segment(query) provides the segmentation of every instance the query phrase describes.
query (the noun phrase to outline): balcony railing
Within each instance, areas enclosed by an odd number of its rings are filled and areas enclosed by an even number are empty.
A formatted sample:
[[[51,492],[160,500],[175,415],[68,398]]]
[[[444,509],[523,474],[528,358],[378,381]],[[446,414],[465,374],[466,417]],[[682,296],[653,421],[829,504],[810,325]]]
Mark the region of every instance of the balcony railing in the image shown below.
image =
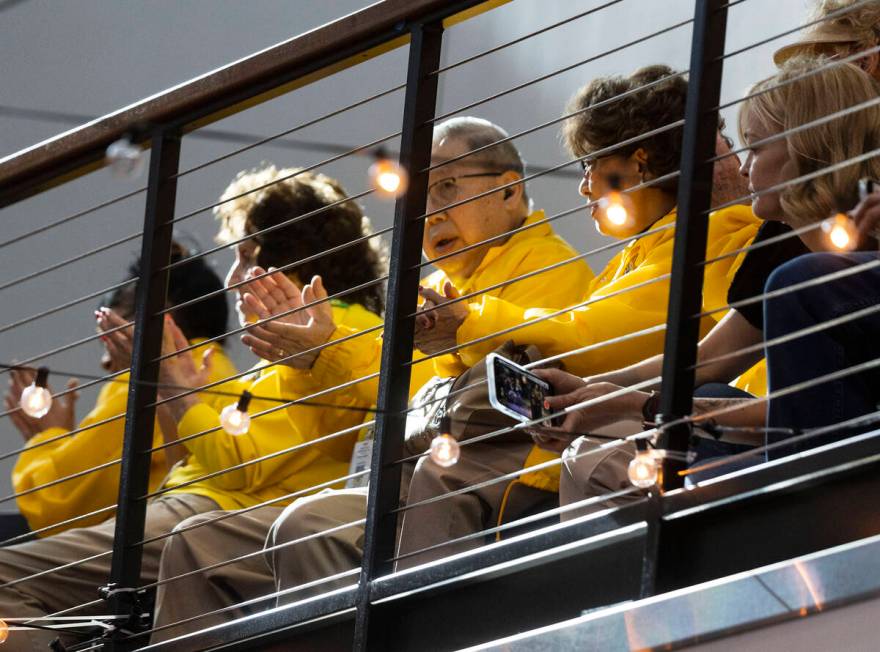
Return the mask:
[[[87,630],[69,650],[100,644],[109,649],[452,649],[478,645],[579,617],[586,610],[665,593],[880,534],[880,522],[874,512],[880,444],[872,431],[685,487],[688,448],[700,419],[693,417],[697,348],[704,313],[703,282],[712,194],[719,111],[742,100],[723,105],[721,91],[725,62],[760,43],[733,52],[724,46],[729,13],[752,0],[696,0],[692,17],[636,39],[622,32],[620,51],[684,26],[691,29],[687,103],[683,122],[657,129],[683,128],[683,152],[679,167],[673,256],[669,277],[667,321],[619,339],[664,331],[665,346],[656,428],[605,444],[609,449],[628,441],[660,450],[660,481],[630,505],[559,523],[564,505],[475,533],[487,545],[409,570],[394,572],[399,519],[412,506],[399,506],[404,440],[414,358],[414,324],[423,269],[422,244],[428,209],[433,126],[448,118],[517,89],[505,90],[441,115],[438,109],[438,84],[452,69],[580,19],[603,21],[603,12],[622,1],[607,2],[447,66],[440,59],[446,31],[477,17],[490,19],[501,0],[384,0],[365,9],[0,160],[0,209],[80,179],[107,164],[107,148],[124,137],[150,152],[146,185],[59,218],[0,244],[23,246],[27,239],[76,221],[87,227],[93,214],[142,195],[144,215],[139,231],[2,284],[0,292],[127,242],[141,241],[141,265],[134,304],[129,392],[124,421],[122,456],[103,463],[120,467],[118,503],[68,521],[116,513],[111,562],[101,598],[51,616],[76,615],[79,607],[96,608],[112,626],[104,631],[85,615]],[[369,467],[334,480],[369,476],[361,567],[345,576],[351,584],[285,606],[274,606],[274,593],[253,602],[254,615],[207,628],[195,618],[186,637],[150,645],[150,600],[157,586],[176,580],[143,578],[144,545],[154,540],[144,528],[149,501],[164,492],[149,487],[153,457],[172,446],[154,444],[154,417],[165,400],[158,397],[164,316],[180,307],[166,305],[174,227],[207,208],[179,214],[176,194],[188,175],[271,140],[267,139],[187,169],[181,167],[181,144],[198,130],[404,47],[408,53],[405,83],[380,90],[292,126],[273,138],[286,136],[357,108],[369,116],[373,102],[403,90],[399,131],[352,147],[307,168],[318,170],[394,141],[410,184],[394,206],[393,223],[369,237],[391,236],[388,274],[374,281],[386,286],[385,323],[351,337],[384,335],[375,407],[364,410],[375,431]],[[13,365],[14,350],[1,353],[6,366],[42,366],[63,352],[98,338],[99,334],[67,342]],[[95,287],[74,300],[0,326],[0,332],[27,328],[32,320],[94,300],[108,289]],[[278,405],[316,404],[345,384],[296,398],[274,397]],[[531,181],[578,165],[578,158],[525,175]],[[560,466],[560,459],[485,482],[510,482],[531,470]],[[570,114],[511,135],[510,141],[561,123]],[[256,505],[278,504],[326,487],[326,483]],[[824,607],[816,603],[802,612],[774,614],[772,618],[799,617]],[[579,261],[618,246],[613,244],[578,253]],[[479,441],[530,426],[534,423],[491,431]],[[0,613],[22,628],[40,623]],[[88,380],[94,386],[113,381],[118,372]],[[546,224],[584,208],[580,206],[547,217]],[[97,470],[91,469],[47,483],[53,486]],[[520,86],[527,87],[560,72],[555,70]],[[191,256],[196,260],[224,249],[218,247]],[[574,66],[612,55],[613,51],[586,58]],[[534,272],[540,274],[573,261],[565,261]],[[329,440],[351,433],[339,431],[321,437]],[[242,461],[241,468],[260,463],[261,458]],[[197,389],[221,391],[218,382]],[[781,39],[803,26],[794,22]],[[55,381],[62,372],[48,365]],[[284,456],[297,445],[272,453]],[[1,543],[22,543],[22,535]],[[373,190],[351,196],[362,200]]]

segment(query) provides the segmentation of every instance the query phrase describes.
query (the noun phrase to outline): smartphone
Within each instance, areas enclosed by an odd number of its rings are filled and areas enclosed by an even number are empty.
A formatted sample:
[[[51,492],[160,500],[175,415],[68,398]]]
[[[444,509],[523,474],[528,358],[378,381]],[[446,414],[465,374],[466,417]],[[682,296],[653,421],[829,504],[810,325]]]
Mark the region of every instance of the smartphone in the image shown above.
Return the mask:
[[[544,408],[544,398],[552,394],[550,385],[521,366],[495,353],[490,353],[486,361],[490,403],[498,411],[522,422],[540,419],[552,412]],[[563,420],[561,416],[549,421],[551,425],[556,425]]]

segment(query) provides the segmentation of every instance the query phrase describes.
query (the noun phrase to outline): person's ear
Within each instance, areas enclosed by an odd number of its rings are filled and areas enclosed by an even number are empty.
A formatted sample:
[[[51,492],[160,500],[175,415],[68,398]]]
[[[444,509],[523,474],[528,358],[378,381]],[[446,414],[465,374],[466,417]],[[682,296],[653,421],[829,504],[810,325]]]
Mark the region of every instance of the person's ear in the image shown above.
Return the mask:
[[[513,184],[504,189],[502,199],[505,205],[509,207],[515,207],[522,203],[524,188],[524,183],[515,183],[523,178],[520,175],[512,170],[509,170],[500,175],[501,185]]]
[[[644,183],[648,169],[648,153],[644,148],[639,147],[629,156],[629,162],[633,164],[642,182]]]

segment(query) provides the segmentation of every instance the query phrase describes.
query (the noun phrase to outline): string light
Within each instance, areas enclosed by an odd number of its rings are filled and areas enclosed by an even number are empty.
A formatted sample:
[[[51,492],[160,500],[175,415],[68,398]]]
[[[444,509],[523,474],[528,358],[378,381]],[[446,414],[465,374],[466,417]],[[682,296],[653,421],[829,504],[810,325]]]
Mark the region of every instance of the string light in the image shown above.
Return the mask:
[[[248,432],[251,420],[248,409],[252,396],[248,391],[243,391],[237,403],[228,405],[221,410],[220,419],[221,425],[226,432],[232,435],[242,435]]]
[[[638,451],[635,457],[631,461],[628,466],[628,478],[633,486],[643,489],[648,488],[656,484],[658,476],[658,466],[656,461],[650,451]]]
[[[37,371],[35,378],[32,384],[25,388],[22,392],[20,400],[21,409],[29,416],[35,418],[40,418],[46,415],[51,407],[52,403],[52,397],[50,392],[47,387],[47,383],[49,371],[47,367],[40,367]]]
[[[430,446],[430,458],[438,465],[442,467],[450,467],[454,465],[458,462],[460,455],[460,447],[459,443],[455,438],[448,434],[440,434],[433,439]]]
[[[9,627],[5,620],[0,620],[0,644],[4,643],[7,639],[9,635]]]
[[[622,188],[621,177],[616,174],[610,174],[607,179],[611,190],[601,197],[598,204],[599,209],[604,212],[607,222],[614,226],[623,226],[629,221],[629,217],[633,209],[632,199],[622,192]]]
[[[127,135],[109,145],[105,153],[105,160],[114,177],[131,179],[140,176],[144,166],[144,157],[143,150],[137,145],[133,143],[129,135]]]
[[[844,213],[839,213],[834,216],[825,220],[821,224],[821,228],[827,240],[835,249],[847,251],[854,249],[857,245],[859,240],[858,231],[852,219]]]
[[[396,198],[403,194],[407,187],[407,174],[399,164],[389,158],[384,148],[378,148],[374,154],[376,160],[368,170],[372,185],[378,194],[387,198]]]

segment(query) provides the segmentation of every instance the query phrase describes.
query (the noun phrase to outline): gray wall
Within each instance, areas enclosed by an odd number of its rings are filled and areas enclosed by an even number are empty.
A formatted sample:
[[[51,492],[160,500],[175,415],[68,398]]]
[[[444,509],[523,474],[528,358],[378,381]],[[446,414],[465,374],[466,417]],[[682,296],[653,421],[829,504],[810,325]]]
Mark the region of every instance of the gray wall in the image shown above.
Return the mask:
[[[94,115],[104,114],[370,4],[359,0],[300,0],[107,2],[103,0],[31,0],[0,5],[0,105]],[[439,111],[445,113],[690,18],[693,0],[625,0],[610,8],[443,74]],[[686,25],[649,41],[598,59],[465,112],[495,121],[514,133],[558,117],[571,92],[597,75],[630,71],[648,63],[663,62],[683,70],[689,62],[690,25]],[[263,136],[273,134],[405,80],[406,52],[404,48],[216,124],[216,128]],[[0,250],[0,284],[139,231],[144,194]],[[118,282],[139,244],[135,240],[0,292],[0,327]],[[444,61],[449,64],[600,4],[600,0],[517,0],[447,31]],[[2,211],[0,242],[136,188],[146,180],[121,181],[99,171]],[[236,171],[270,160],[280,165],[309,165],[325,159],[327,153],[275,143],[266,144],[180,179],[178,216],[212,204]],[[0,361],[26,358],[85,337],[93,332],[92,312],[96,299],[0,334]],[[398,131],[403,95],[399,92],[291,135],[290,139],[355,146]],[[803,19],[807,0],[748,0],[730,9],[729,52],[797,26]],[[734,100],[752,82],[772,73],[771,52],[790,36],[727,59],[722,100]],[[9,116],[0,110],[0,155],[10,154],[74,126]],[[552,214],[580,205],[573,166],[566,176],[536,178],[529,190],[537,205]],[[555,124],[516,141],[529,162],[553,166],[566,160]],[[47,358],[53,368],[88,374],[98,373],[99,344],[92,342]],[[558,220],[556,228],[582,252],[604,244],[581,211]],[[190,136],[184,140],[182,168],[187,169],[235,149],[240,145]],[[322,169],[341,179],[351,194],[366,189],[367,158],[351,157]],[[208,248],[216,228],[209,210],[182,222],[179,230]],[[363,203],[377,229],[390,225],[392,204],[369,199]],[[0,455],[18,449],[22,441],[7,419],[0,419]],[[7,494],[12,458],[0,461],[0,493]],[[210,258],[222,274],[232,257],[223,250]],[[232,351],[241,368],[253,362],[235,340]],[[81,417],[94,401],[94,391],[85,391],[79,405]],[[611,254],[602,254],[588,260],[599,271]],[[735,124],[735,106],[724,111],[729,123]],[[6,501],[0,511],[11,511],[15,505]]]

